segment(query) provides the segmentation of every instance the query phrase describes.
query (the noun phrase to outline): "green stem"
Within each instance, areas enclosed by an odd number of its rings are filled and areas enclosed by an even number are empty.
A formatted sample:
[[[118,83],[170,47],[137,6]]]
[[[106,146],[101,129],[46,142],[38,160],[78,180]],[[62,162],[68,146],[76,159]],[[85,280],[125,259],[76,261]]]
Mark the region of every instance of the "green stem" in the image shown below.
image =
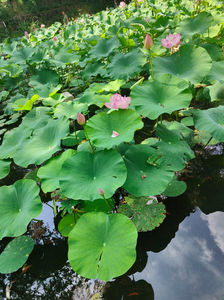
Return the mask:
[[[113,210],[114,207],[112,206],[108,200],[109,199],[106,199],[104,194],[102,195],[106,203],[111,210]]]
[[[209,144],[213,137],[210,137],[208,141],[204,146],[203,149],[205,149],[208,144]]]
[[[86,130],[85,125],[83,125],[84,130],[86,137],[87,141],[88,141],[93,153],[95,152],[95,151],[92,144],[91,143]]]
[[[57,212],[56,202],[55,199],[52,199],[53,205],[54,218],[55,216],[56,218]]]
[[[154,78],[154,74],[153,70],[152,59],[151,52],[149,49],[149,53],[150,59],[149,57],[150,63],[151,73],[152,81]]]

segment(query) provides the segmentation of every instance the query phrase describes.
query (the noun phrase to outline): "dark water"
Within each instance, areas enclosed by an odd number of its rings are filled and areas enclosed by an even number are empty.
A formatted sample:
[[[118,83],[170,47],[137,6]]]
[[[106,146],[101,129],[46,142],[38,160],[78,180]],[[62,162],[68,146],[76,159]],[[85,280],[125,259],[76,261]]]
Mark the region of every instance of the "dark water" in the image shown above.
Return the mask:
[[[53,299],[70,299],[85,300],[90,299],[96,293],[103,294],[103,299],[114,299],[181,300],[224,300],[224,294],[224,170],[224,161],[223,146],[219,145],[209,148],[192,163],[181,176],[188,182],[188,191],[180,197],[165,199],[167,215],[163,224],[154,231],[140,234],[138,240],[136,264],[126,274],[108,283],[84,279],[74,273],[67,263],[67,249],[66,240],[57,233],[54,226],[52,209],[45,203],[42,215],[37,219],[42,219],[44,223],[35,221],[29,226],[29,233],[36,241],[36,246],[27,263],[29,267],[23,275],[21,271],[7,275],[0,275],[0,299],[5,299],[5,287],[10,285],[11,299]],[[3,247],[9,241],[4,239],[0,246]]]

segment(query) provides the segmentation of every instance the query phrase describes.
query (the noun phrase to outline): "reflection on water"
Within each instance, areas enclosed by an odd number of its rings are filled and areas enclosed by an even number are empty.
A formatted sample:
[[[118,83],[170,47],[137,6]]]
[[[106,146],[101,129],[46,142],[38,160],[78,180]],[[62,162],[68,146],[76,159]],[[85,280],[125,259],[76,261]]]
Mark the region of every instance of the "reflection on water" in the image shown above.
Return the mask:
[[[66,239],[61,237],[54,228],[53,213],[50,207],[44,204],[44,210],[40,217],[44,222],[33,221],[30,225],[28,233],[36,240],[36,246],[27,263],[28,268],[26,272],[19,271],[8,275],[0,275],[0,299],[5,299],[5,287],[11,283],[11,299],[43,299],[49,300],[60,299],[91,300],[96,299],[119,300],[123,299],[158,300],[224,300],[224,201],[223,197],[224,181],[224,156],[217,147],[198,158],[188,171],[187,179],[189,188],[186,193],[176,198],[165,199],[167,214],[165,221],[156,229],[151,232],[139,233],[136,262],[126,274],[108,283],[84,279],[74,273],[67,262],[67,244]],[[0,251],[8,243],[9,239],[4,239],[0,246]]]

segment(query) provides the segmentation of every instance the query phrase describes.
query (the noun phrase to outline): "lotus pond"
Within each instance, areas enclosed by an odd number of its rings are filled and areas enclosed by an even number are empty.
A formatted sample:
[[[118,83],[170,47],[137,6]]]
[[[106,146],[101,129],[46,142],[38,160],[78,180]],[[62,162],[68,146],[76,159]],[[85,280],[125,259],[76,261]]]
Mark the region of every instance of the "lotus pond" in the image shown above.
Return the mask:
[[[4,40],[0,45],[1,54],[0,67],[0,135],[1,139],[0,152],[0,235],[2,252],[0,256],[0,273],[9,275],[2,275],[4,289],[16,299],[35,297],[34,299],[71,299],[74,287],[94,284],[95,293],[83,297],[95,299],[104,293],[104,299],[124,299],[128,298],[153,299],[154,291],[157,298],[190,299],[223,299],[224,291],[220,288],[224,271],[218,261],[223,258],[223,236],[221,229],[224,208],[221,193],[223,186],[223,155],[221,142],[224,142],[224,55],[223,3],[219,1],[145,1],[133,1],[128,5],[122,3],[116,8],[103,11],[91,16],[84,15],[69,24],[55,23],[47,28],[43,27],[20,38]],[[186,219],[198,206],[201,210]],[[46,215],[52,227],[46,229]],[[103,282],[118,278],[104,287]],[[176,239],[172,240],[182,220]],[[206,286],[202,292],[201,277]],[[216,278],[208,285],[211,276]],[[186,281],[184,286],[177,282]]]

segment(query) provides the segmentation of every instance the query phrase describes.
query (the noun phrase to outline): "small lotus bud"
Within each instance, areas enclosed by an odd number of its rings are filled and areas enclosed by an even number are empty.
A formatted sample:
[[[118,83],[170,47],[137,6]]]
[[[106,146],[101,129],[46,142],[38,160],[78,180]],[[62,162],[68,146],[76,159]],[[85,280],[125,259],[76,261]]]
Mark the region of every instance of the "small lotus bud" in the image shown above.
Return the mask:
[[[53,40],[56,41],[57,41],[57,37],[53,37]]]
[[[84,125],[85,123],[85,116],[83,114],[79,113],[77,113],[77,121],[79,125]]]
[[[100,188],[98,190],[99,194],[103,196],[104,194],[104,190]]]
[[[41,28],[45,28],[45,24],[41,24]]]
[[[146,34],[146,36],[144,42],[144,48],[148,50],[150,50],[153,45],[153,41],[149,34]]]
[[[24,31],[24,36],[25,34],[26,38],[29,38],[29,35],[27,31]]]

